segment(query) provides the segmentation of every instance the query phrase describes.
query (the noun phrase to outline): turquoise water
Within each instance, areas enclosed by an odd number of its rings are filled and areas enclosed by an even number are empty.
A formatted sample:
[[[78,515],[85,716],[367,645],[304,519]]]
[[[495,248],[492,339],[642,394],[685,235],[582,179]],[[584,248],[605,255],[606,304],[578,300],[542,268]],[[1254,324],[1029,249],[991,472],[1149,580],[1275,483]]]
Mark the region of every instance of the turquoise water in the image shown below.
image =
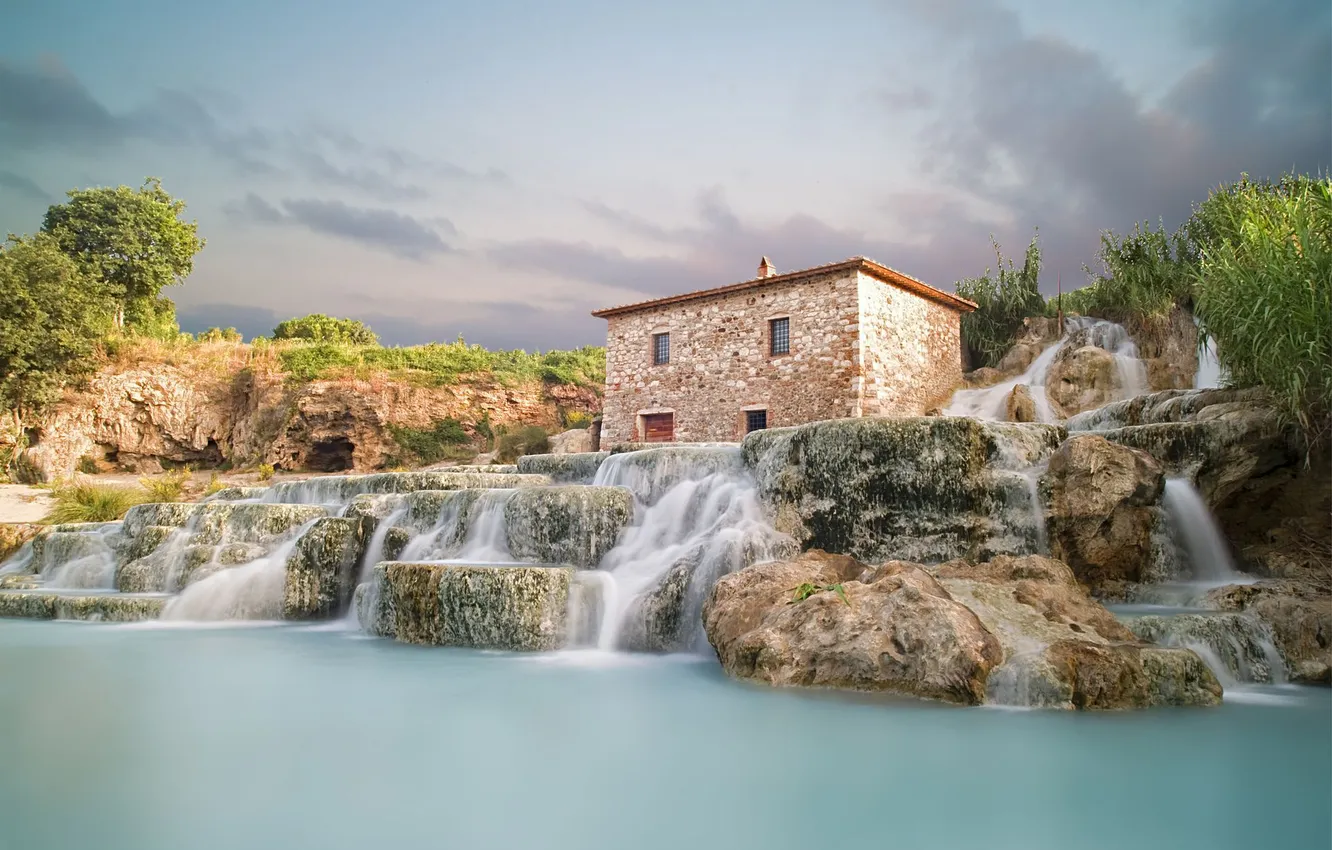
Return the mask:
[[[1025,848],[1328,848],[1332,838],[1332,693],[1291,689],[1268,701],[1225,704],[1217,709],[1095,715],[971,709],[782,692],[728,682],[714,662],[584,655],[532,657],[409,647],[327,631],[275,628],[197,630],[0,621],[0,848],[130,850],[465,848],[639,849],[702,848]]]

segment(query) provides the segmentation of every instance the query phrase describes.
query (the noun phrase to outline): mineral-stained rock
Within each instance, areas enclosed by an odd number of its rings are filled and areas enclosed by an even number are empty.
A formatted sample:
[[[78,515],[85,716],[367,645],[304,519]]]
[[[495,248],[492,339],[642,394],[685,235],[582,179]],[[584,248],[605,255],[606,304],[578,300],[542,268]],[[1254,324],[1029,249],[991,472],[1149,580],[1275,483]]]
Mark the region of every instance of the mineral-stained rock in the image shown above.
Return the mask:
[[[1006,421],[1027,423],[1040,421],[1030,389],[1025,385],[1019,384],[1013,388],[1007,400],[1006,407]]]
[[[890,692],[974,705],[983,700],[988,672],[1003,659],[1001,645],[969,609],[954,600],[932,576],[916,565],[894,561],[872,570],[851,558],[812,551],[793,561],[755,565],[719,579],[704,607],[704,626],[724,668],[733,676],[774,684]],[[808,583],[820,590],[800,601],[793,601],[797,589]]]
[[[596,475],[597,471],[611,452],[607,451],[569,454],[553,454],[531,455],[519,458],[517,468],[520,473],[545,475],[557,483],[590,483]]]
[[[151,526],[162,527],[178,527],[186,525],[193,513],[199,509],[199,505],[188,503],[149,503],[132,506],[123,519],[123,530],[126,536],[133,538],[140,536],[144,529]]]
[[[1138,581],[1152,556],[1152,531],[1158,517],[1154,507],[1159,501],[1165,484],[1159,464],[1145,452],[1114,444],[1095,434],[1077,434],[1066,440],[1052,456],[1044,480],[1051,498],[1047,526],[1052,554],[1070,565],[1078,578],[1093,589],[1108,581]]]
[[[1291,680],[1312,684],[1332,685],[1332,597],[1318,587],[1295,581],[1270,580],[1248,585],[1229,585],[1210,591],[1202,601],[1205,606],[1230,611],[1244,611],[1257,617],[1270,628],[1275,642],[1285,660]]]
[[[1217,612],[1204,614],[1176,614],[1169,616],[1150,615],[1131,618],[1128,625],[1141,640],[1162,645],[1200,649],[1221,664],[1232,680],[1243,682],[1278,683],[1286,680],[1285,664],[1275,648],[1270,630],[1254,615],[1235,612]]]
[[[531,562],[568,564],[584,568],[594,568],[614,545],[621,531],[632,521],[634,512],[633,494],[625,488],[583,486],[579,485],[524,489],[515,492],[505,505],[504,510],[509,550],[516,559]]]
[[[1052,363],[1046,377],[1045,390],[1050,400],[1067,416],[1102,406],[1116,398],[1121,391],[1117,361],[1114,354],[1090,344],[1076,347],[1070,344],[1060,351]]]
[[[1059,708],[1113,709],[1168,705],[1209,705],[1218,702],[1222,689],[1204,663],[1190,650],[1146,647],[1081,587],[1066,564],[1036,555],[1019,558],[1000,556],[987,563],[950,562],[935,570],[940,582],[958,602],[966,605],[1003,646],[1004,662],[991,671],[987,682],[986,701],[1001,704]]]
[[[328,510],[320,505],[212,502],[197,506],[198,513],[194,518],[194,532],[191,543],[216,545],[225,542],[266,542],[282,537],[308,522],[328,515]]]
[[[158,618],[165,603],[166,596],[137,596],[114,594],[104,594],[77,596],[38,591],[26,592],[12,591],[0,593],[0,617],[39,619],[59,619],[114,622],[128,622]]]
[[[676,652],[690,649],[689,630],[685,622],[686,602],[694,563],[684,561],[669,570],[656,587],[641,596],[628,614],[616,648],[630,651],[649,652]]]
[[[754,471],[760,496],[778,528],[807,547],[845,553],[867,561],[899,558],[925,563],[1006,552],[1014,554],[1036,550],[1040,528],[1026,479],[1017,472],[1046,458],[1063,437],[1062,429],[1051,425],[996,423],[953,417],[888,418],[865,417],[751,432],[742,445],[744,460]]]
[[[268,488],[260,486],[235,486],[221,489],[207,497],[206,501],[235,501],[261,498]]]
[[[120,562],[125,563],[143,558],[150,554],[157,549],[171,537],[178,529],[162,525],[149,525],[138,527],[135,536],[129,538],[122,543],[117,553]]]
[[[546,651],[562,647],[566,638],[569,589],[574,573],[573,568],[549,566],[502,566],[389,562],[376,565],[373,580],[359,588],[356,595],[358,619],[369,633],[417,644],[531,651]]]
[[[358,569],[367,539],[367,524],[361,520],[341,517],[325,517],[315,521],[314,525],[301,537],[287,560],[283,607],[283,619],[302,620],[329,618],[345,610],[355,588]]]

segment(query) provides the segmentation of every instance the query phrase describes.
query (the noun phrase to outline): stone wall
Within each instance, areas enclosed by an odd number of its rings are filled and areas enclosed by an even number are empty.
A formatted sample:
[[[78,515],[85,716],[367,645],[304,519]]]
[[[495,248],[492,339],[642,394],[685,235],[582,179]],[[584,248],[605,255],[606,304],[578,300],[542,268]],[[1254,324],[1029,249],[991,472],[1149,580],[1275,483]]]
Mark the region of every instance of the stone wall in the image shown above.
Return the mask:
[[[745,432],[745,407],[767,407],[769,428],[860,414],[852,379],[858,375],[858,273],[840,273],[686,301],[609,317],[607,383],[601,444],[635,441],[640,412],[673,412],[676,441],[738,441]],[[790,354],[769,355],[769,319],[782,317],[790,319]],[[652,336],[662,332],[670,333],[670,363],[652,365]]]
[[[607,372],[602,445],[641,441],[641,414],[673,413],[675,441],[681,442],[738,441],[746,432],[746,410],[766,409],[768,428],[863,415],[920,415],[941,404],[961,381],[961,353],[958,312],[854,269],[842,268],[823,274],[645,308],[608,317]],[[769,321],[789,317],[790,353],[770,356]],[[652,365],[653,335],[670,333],[670,363]]]
[[[962,363],[959,314],[954,310],[900,289],[863,273],[859,273],[860,332],[862,358],[861,409],[862,415],[920,415],[945,403],[962,380]]]

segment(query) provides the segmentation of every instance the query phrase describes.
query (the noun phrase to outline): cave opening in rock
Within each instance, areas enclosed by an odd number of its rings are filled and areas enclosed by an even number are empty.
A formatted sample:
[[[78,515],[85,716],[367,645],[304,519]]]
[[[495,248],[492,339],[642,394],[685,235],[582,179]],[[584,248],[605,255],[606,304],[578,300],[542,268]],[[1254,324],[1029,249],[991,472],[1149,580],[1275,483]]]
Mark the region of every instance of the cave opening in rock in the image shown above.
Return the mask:
[[[322,472],[335,472],[352,470],[354,462],[354,445],[347,437],[335,437],[330,439],[315,442],[306,460],[306,466],[313,471]]]

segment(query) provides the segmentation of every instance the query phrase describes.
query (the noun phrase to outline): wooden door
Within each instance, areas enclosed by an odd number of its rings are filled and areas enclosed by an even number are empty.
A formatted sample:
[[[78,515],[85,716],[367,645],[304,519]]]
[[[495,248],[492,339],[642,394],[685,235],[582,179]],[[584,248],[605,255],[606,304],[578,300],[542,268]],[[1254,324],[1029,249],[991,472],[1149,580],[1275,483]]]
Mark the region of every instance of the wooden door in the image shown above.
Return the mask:
[[[674,438],[674,420],[673,413],[643,415],[644,442],[672,442]]]

